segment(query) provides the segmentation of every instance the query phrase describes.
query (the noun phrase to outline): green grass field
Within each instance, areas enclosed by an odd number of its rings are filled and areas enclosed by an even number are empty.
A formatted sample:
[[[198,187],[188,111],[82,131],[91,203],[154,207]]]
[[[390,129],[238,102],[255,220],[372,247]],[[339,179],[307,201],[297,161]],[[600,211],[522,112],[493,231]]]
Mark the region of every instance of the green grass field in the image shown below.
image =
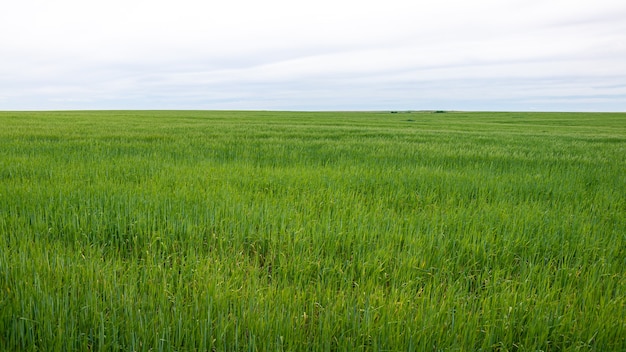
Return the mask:
[[[558,113],[486,113],[280,112],[110,111],[106,112],[1,112],[0,120],[0,350],[241,351],[358,350],[385,351],[626,351],[626,114]]]

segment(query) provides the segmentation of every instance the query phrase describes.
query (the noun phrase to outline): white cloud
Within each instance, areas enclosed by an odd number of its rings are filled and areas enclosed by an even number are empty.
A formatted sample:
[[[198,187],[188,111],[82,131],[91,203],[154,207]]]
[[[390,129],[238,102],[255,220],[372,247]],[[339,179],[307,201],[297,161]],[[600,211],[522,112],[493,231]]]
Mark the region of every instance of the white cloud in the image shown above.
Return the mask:
[[[626,111],[623,87],[615,84],[626,80],[626,4],[621,1],[539,0],[416,1],[400,0],[379,1],[331,0],[304,3],[282,0],[255,1],[135,0],[131,1],[26,0],[4,4],[0,10],[0,97],[0,109],[93,108],[219,108],[310,109],[433,108],[434,103],[469,109],[481,104],[481,109],[501,108],[519,109],[539,94],[558,103],[547,108],[569,110],[587,100],[589,108]]]

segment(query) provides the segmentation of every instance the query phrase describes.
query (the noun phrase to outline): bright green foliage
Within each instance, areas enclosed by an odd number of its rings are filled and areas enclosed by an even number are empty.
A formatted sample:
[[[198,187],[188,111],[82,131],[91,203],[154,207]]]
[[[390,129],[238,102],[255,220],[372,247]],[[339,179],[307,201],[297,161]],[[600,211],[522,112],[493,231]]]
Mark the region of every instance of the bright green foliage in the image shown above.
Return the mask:
[[[147,111],[137,112],[112,111],[106,112],[0,112],[0,350],[247,351],[347,350],[398,351],[588,351],[626,350],[626,114],[540,113],[345,113]]]

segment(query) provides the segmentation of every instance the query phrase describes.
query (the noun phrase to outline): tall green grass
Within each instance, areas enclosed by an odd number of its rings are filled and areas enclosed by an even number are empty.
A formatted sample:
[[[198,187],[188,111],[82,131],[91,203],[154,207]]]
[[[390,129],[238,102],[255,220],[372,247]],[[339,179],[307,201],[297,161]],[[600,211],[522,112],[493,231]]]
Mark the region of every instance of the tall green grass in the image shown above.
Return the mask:
[[[344,350],[407,351],[411,350],[586,351],[626,350],[626,114],[506,113],[303,113],[289,112],[112,111],[106,112],[0,112],[0,350],[82,350],[193,351]]]

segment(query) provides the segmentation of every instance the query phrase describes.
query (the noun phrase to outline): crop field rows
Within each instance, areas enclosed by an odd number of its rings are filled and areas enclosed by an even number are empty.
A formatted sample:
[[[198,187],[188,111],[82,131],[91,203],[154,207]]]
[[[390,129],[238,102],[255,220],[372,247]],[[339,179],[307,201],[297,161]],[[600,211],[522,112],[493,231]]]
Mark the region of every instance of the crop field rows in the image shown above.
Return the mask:
[[[0,350],[273,351],[323,350],[404,351],[609,351],[626,350],[626,114],[561,113],[365,112],[105,111],[0,112]]]

